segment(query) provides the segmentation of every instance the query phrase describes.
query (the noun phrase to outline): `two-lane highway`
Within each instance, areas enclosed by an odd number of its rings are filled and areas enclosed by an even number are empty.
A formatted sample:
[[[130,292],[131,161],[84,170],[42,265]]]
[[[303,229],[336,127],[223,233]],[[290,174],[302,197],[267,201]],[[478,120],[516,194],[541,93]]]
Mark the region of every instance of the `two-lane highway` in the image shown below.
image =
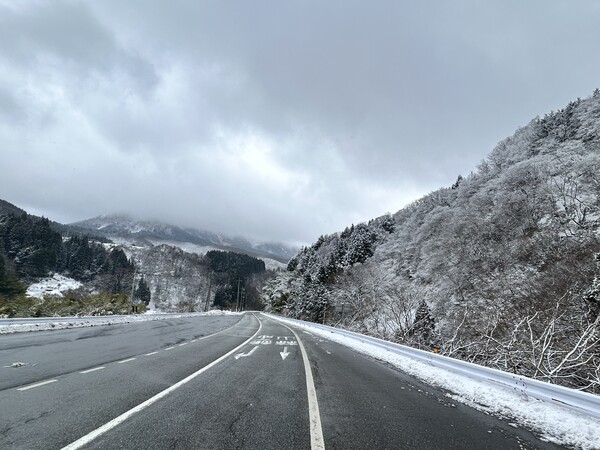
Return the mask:
[[[159,403],[155,403],[132,417],[126,422],[95,440],[91,448],[199,448],[222,449],[299,449],[311,447],[311,432],[309,424],[309,400],[307,394],[303,359],[294,333],[286,327],[272,320],[259,317],[262,324],[249,342],[223,362],[174,392]]]
[[[558,448],[538,439],[530,432],[512,427],[509,423],[448,400],[444,392],[422,384],[409,376],[340,345],[294,329],[261,314],[238,316],[178,319],[157,329],[149,325],[136,331],[124,324],[117,332],[99,330],[85,339],[76,339],[81,330],[63,330],[58,338],[51,333],[37,333],[5,343],[0,335],[1,388],[0,393],[0,448],[171,448],[242,449],[391,448],[489,449]],[[31,358],[41,353],[48,353],[41,365],[50,367],[48,372],[35,366],[7,367],[21,354]],[[70,354],[71,347],[84,361]],[[59,371],[61,359],[67,361]]]
[[[61,448],[143,402],[209,364],[241,344],[258,329],[258,321],[252,316],[209,316],[85,329],[79,329],[0,336],[0,448]],[[11,367],[16,362],[27,362],[25,366]]]

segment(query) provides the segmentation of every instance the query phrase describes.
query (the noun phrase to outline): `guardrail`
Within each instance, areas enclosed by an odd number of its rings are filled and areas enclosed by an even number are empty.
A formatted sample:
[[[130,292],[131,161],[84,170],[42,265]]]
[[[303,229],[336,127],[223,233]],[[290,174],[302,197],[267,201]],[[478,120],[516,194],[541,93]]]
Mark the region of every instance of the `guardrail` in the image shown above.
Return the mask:
[[[13,325],[20,324],[24,325],[31,324],[50,323],[69,322],[73,322],[95,320],[102,320],[127,317],[123,315],[113,315],[109,316],[83,316],[61,317],[51,317],[29,318],[0,318],[0,325]]]
[[[368,343],[406,357],[429,363],[434,366],[452,371],[474,379],[492,383],[514,391],[522,395],[557,404],[594,417],[600,418],[600,396],[541,381],[464,361],[394,343],[380,339],[345,330],[315,323],[281,317],[270,314],[266,314],[270,317],[277,319],[310,326],[332,333],[352,338],[364,343]]]
[[[95,321],[100,321],[118,319],[128,319],[135,320],[140,317],[149,317],[156,320],[165,318],[198,315],[202,315],[206,313],[159,313],[161,314],[145,315],[134,314],[126,315],[110,315],[88,316],[51,317],[27,318],[0,318],[0,326],[37,324],[54,323],[60,323],[67,322],[71,323]]]

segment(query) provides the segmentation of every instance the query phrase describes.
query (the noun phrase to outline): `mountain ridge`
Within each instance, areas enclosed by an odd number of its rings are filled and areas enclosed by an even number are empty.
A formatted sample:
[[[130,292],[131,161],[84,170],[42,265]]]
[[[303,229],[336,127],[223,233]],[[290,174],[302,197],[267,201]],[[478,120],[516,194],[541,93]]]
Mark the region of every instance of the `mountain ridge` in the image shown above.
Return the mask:
[[[86,313],[101,314],[115,312],[121,314],[148,308],[166,311],[201,311],[213,308],[261,308],[260,290],[265,280],[272,276],[273,270],[281,270],[284,264],[263,255],[259,258],[233,247],[194,244],[189,241],[227,243],[215,234],[206,234],[154,222],[137,222],[127,217],[105,217],[83,224],[92,228],[53,223],[47,218],[34,216],[2,199],[0,203],[0,316],[21,316]],[[131,234],[129,238],[116,239],[113,235],[120,230],[122,235]],[[236,304],[237,295],[243,295],[244,304]],[[142,286],[146,295],[141,296]],[[92,236],[102,234],[99,238]]]
[[[128,214],[107,214],[69,224],[78,228],[88,229],[108,238],[114,237],[130,239],[145,239],[151,241],[190,243],[202,246],[209,246],[222,250],[236,251],[256,257],[267,257],[286,264],[298,249],[279,243],[266,242],[255,244],[242,237],[231,237],[217,233],[188,227],[182,227],[154,220],[140,220]]]

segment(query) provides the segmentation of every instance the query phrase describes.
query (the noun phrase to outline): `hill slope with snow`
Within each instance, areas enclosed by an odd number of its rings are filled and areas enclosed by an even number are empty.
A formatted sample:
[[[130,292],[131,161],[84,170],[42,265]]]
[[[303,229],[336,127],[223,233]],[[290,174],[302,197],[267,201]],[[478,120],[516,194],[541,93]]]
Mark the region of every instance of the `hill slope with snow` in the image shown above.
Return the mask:
[[[265,289],[265,299],[274,310],[296,317],[329,322],[421,348],[437,348],[444,354],[592,392],[600,393],[600,90],[588,99],[574,101],[561,110],[535,119],[498,145],[473,173],[459,178],[452,187],[436,190],[393,215],[387,224],[385,218],[347,228],[343,233],[324,236],[291,260],[287,270]]]

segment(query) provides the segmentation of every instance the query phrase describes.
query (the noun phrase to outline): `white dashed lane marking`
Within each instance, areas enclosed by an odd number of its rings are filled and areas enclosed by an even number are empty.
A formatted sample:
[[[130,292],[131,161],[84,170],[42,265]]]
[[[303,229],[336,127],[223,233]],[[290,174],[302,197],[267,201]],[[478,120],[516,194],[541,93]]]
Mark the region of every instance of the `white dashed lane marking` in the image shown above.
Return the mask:
[[[101,366],[97,367],[89,369],[82,371],[78,372],[81,374],[85,374],[99,370],[105,369],[105,366]]]
[[[59,380],[53,379],[52,380],[48,380],[30,385],[25,387],[17,388],[17,390],[22,391],[24,391],[42,386],[48,384],[58,381]]]
[[[91,442],[99,436],[117,426],[135,414],[143,410],[200,375],[214,366],[225,360],[249,343],[259,333],[262,328],[262,324],[258,318],[259,328],[244,342],[202,368],[180,381],[172,385],[149,399],[108,422],[74,442],[62,448],[62,450],[76,450]],[[166,350],[173,349],[173,347],[165,349]]]
[[[52,379],[30,385],[16,389],[20,391],[24,391],[42,386],[58,381],[57,379]],[[101,370],[107,368],[104,366],[100,366],[78,372],[81,374],[86,374]],[[117,364],[121,364],[136,360],[136,357],[132,357],[121,361],[117,361]],[[210,335],[198,339],[198,338],[191,340],[189,343],[191,343],[210,337]],[[154,351],[145,354],[145,356],[151,356],[159,353],[159,351]],[[184,342],[177,345],[181,347],[187,345],[189,342]],[[174,349],[175,345],[164,349],[165,351]],[[217,334],[222,332],[218,332]]]
[[[134,357],[132,358],[127,359],[120,361],[116,362],[119,364],[121,364],[126,363],[137,359]]]

